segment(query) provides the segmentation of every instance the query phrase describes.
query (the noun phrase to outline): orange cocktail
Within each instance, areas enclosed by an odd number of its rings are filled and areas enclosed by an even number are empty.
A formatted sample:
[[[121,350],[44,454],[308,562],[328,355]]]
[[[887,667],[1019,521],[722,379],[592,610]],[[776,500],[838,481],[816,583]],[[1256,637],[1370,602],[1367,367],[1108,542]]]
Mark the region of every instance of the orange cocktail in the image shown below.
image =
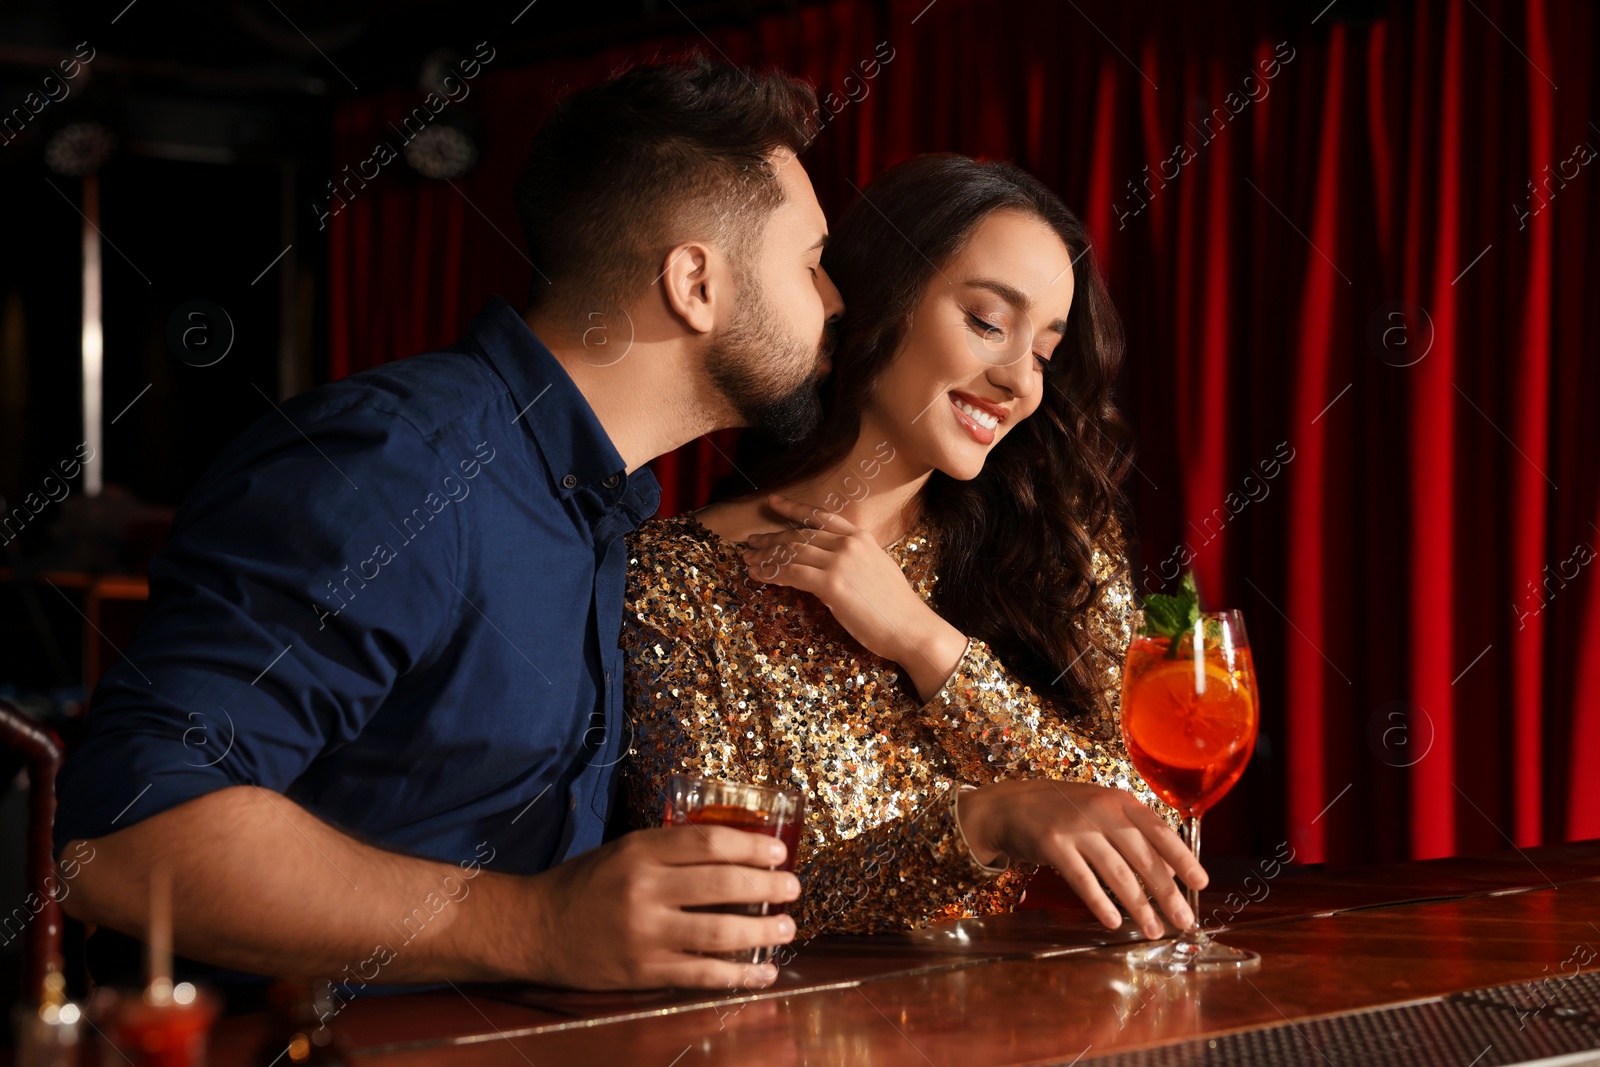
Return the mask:
[[[1252,755],[1259,728],[1258,690],[1242,616],[1238,611],[1201,613],[1193,577],[1188,575],[1176,597],[1147,596],[1142,627],[1126,652],[1120,702],[1122,731],[1132,764],[1153,791],[1181,814],[1185,835],[1195,858],[1199,858],[1201,816],[1237,782]],[[1174,940],[1136,949],[1128,955],[1131,964],[1174,971],[1250,970],[1261,965],[1258,953],[1220,945],[1195,924]],[[1190,885],[1186,892],[1191,911],[1198,917],[1198,892]]]
[[[1203,635],[1201,657],[1195,658],[1192,634],[1177,638],[1140,635],[1129,648],[1125,665],[1121,711],[1125,738],[1132,761],[1153,791],[1187,819],[1209,810],[1238,780],[1251,756],[1259,727],[1258,702],[1249,647],[1233,647],[1226,658],[1219,642],[1206,654]],[[1178,644],[1176,657],[1169,652],[1174,641]]]

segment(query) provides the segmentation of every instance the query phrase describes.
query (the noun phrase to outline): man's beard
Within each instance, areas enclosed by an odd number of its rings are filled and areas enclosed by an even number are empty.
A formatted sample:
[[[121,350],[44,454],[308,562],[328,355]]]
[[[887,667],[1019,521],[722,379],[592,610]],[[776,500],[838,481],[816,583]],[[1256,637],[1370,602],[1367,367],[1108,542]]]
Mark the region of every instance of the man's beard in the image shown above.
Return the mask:
[[[732,404],[743,424],[766,432],[785,444],[794,444],[815,429],[822,415],[816,370],[823,360],[834,348],[833,330],[828,329],[815,348],[783,333],[759,289],[752,286],[731,323],[711,346],[707,364],[713,383]],[[783,377],[801,366],[805,369],[804,378],[791,386]]]

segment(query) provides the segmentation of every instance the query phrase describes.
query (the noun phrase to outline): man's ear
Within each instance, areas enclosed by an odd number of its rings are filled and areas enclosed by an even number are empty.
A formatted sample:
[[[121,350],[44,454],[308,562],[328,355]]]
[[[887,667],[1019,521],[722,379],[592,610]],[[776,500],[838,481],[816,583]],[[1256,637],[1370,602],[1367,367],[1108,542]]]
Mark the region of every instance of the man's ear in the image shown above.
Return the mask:
[[[668,251],[664,263],[660,281],[668,308],[692,331],[703,334],[713,331],[721,302],[727,302],[730,294],[726,260],[714,247],[700,242],[685,242]]]

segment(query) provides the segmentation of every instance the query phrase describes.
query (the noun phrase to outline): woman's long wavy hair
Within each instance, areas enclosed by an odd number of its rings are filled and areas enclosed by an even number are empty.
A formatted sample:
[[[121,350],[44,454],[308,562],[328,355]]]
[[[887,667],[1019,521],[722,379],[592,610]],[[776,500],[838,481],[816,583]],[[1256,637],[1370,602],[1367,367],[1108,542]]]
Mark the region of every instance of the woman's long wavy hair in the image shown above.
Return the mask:
[[[981,161],[954,154],[930,154],[896,165],[871,182],[834,228],[822,260],[846,301],[833,372],[823,387],[824,418],[806,441],[783,450],[756,433],[744,434],[738,466],[765,491],[778,490],[817,475],[844,459],[860,434],[862,411],[882,373],[899,352],[911,318],[936,270],[961,249],[982,220],[998,209],[1018,210],[1038,218],[1061,237],[1075,266],[1075,294],[1063,336],[1044,375],[1044,394],[1037,411],[996,444],[978,477],[964,482],[934,471],[922,498],[923,514],[940,534],[942,545],[936,608],[971,636],[985,641],[1020,679],[1073,715],[1101,707],[1104,676],[1085,653],[1095,638],[1081,616],[1102,592],[1093,569],[1093,547],[1121,525],[1127,510],[1120,487],[1132,463],[1130,434],[1110,395],[1125,349],[1123,332],[1080,221],[1055,194],[1030,174],[1007,162]],[[718,497],[749,494],[743,475],[720,484]]]

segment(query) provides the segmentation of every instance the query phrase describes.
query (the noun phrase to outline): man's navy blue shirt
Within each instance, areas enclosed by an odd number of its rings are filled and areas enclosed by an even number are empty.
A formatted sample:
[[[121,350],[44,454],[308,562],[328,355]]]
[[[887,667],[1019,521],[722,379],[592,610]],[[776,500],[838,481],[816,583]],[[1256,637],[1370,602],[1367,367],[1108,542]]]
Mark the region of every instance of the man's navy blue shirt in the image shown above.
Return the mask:
[[[513,309],[496,298],[454,348],[385,365],[313,391],[267,413],[222,453],[180,510],[170,543],[150,567],[149,613],[122,661],[98,685],[82,742],[61,771],[54,845],[105,835],[220,788],[251,784],[280,792],[336,827],[393,851],[523,873],[536,872],[601,842],[624,744],[620,631],[627,534],[656,509],[660,488],[647,467],[631,475],[574,382]]]

